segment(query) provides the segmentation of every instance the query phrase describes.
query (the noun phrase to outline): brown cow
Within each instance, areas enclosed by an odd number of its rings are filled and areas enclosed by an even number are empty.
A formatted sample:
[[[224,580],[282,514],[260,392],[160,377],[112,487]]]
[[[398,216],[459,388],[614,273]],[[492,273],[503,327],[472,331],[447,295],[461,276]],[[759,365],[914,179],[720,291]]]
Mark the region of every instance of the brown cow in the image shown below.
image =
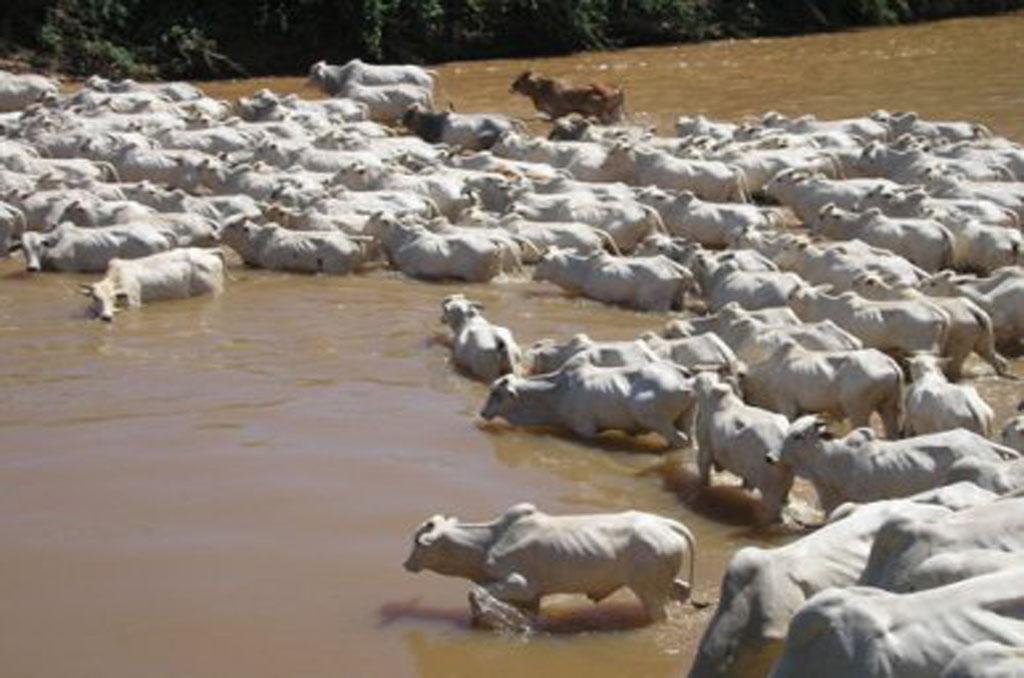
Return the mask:
[[[575,112],[587,117],[593,117],[605,124],[609,124],[621,121],[624,116],[624,93],[622,89],[603,84],[574,85],[564,80],[543,77],[531,71],[525,71],[511,85],[510,92],[521,94],[530,98],[538,110],[554,120]]]

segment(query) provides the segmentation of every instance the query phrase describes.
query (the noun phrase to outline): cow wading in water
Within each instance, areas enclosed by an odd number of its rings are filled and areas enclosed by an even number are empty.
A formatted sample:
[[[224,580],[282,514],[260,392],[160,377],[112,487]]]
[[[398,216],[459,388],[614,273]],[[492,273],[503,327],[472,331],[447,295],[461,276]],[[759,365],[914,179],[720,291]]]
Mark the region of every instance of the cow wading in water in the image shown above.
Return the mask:
[[[624,117],[624,93],[621,88],[599,83],[593,83],[586,85],[576,85],[564,80],[545,77],[530,71],[524,71],[511,85],[510,92],[521,94],[530,98],[537,110],[554,120],[575,112],[587,117],[597,118],[602,124],[610,124],[620,122]]]

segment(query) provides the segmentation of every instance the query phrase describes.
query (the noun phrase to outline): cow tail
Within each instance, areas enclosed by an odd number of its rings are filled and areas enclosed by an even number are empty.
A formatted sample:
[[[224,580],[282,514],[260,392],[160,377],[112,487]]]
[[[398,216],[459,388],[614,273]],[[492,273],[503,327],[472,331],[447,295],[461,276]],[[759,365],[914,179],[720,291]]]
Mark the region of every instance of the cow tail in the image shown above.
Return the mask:
[[[538,260],[543,257],[543,252],[529,239],[512,233],[511,238],[524,252],[529,251],[533,260]]]
[[[654,208],[643,204],[641,207],[647,215],[650,223],[652,232],[658,233],[666,235],[670,235],[659,212]]]
[[[737,196],[739,202],[745,203],[750,202],[748,186],[744,170],[740,167],[736,166],[730,166],[735,176],[735,185]]]
[[[516,366],[513,354],[511,348],[504,339],[499,336],[496,340],[497,349],[499,354],[499,374],[514,374]]]
[[[603,229],[595,228],[593,229],[601,239],[605,241],[605,244],[609,252],[616,256],[622,256],[622,253],[614,239],[609,232]]]
[[[955,239],[951,232],[942,225],[941,230],[943,239],[945,256],[942,268],[954,268],[956,254]]]
[[[679,602],[685,602],[689,600],[691,605],[696,608],[700,608],[707,607],[707,602],[698,601],[692,597],[692,593],[695,586],[695,573],[696,541],[691,531],[684,525],[675,520],[670,522],[673,531],[684,539],[687,543],[689,554],[689,576],[688,581],[684,584],[675,579],[673,586]]]
[[[25,213],[19,208],[15,207],[13,210],[15,216],[16,226],[16,230],[11,234],[12,236],[16,235],[20,241],[21,234],[28,230],[28,222]]]
[[[108,182],[119,182],[120,178],[116,169],[112,163],[103,161],[94,162],[104,172]]]

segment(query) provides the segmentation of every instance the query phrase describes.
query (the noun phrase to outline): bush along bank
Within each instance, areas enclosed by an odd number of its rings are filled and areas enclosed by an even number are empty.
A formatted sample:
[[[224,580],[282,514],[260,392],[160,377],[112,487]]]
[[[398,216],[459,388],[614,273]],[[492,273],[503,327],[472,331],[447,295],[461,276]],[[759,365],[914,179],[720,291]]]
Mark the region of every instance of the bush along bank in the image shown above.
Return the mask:
[[[342,62],[356,56],[372,61],[429,62],[481,58],[551,55],[576,51],[736,37],[795,34],[1005,11],[1024,7],[1024,0],[606,0],[218,0],[7,0],[0,12],[0,54],[29,53],[34,66],[79,75],[98,73],[108,77],[161,78],[204,78],[301,72],[317,59]]]

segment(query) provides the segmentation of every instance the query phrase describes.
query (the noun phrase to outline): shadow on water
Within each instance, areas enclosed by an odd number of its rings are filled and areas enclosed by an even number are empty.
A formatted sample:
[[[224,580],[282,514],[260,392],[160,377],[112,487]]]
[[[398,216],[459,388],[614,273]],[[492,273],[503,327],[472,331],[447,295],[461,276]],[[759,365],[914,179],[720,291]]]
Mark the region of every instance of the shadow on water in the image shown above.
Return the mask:
[[[661,455],[668,453],[663,439],[656,435],[630,436],[617,432],[602,433],[594,438],[585,440],[565,430],[552,427],[514,427],[502,421],[495,420],[489,421],[478,419],[475,423],[478,429],[492,435],[500,436],[526,433],[535,436],[552,438],[559,442],[582,446],[606,452]]]
[[[659,476],[666,490],[676,495],[688,509],[710,520],[727,525],[745,527],[764,524],[760,501],[742,488],[735,486],[706,486],[701,483],[699,475],[686,464],[677,459],[669,459],[643,470],[640,475]]]
[[[455,628],[468,629],[472,627],[472,623],[468,605],[462,609],[428,606],[420,604],[421,598],[417,597],[408,600],[388,602],[381,605],[378,611],[380,620],[378,625],[382,627],[389,626],[401,620],[412,619],[425,621],[440,622]]]
[[[623,631],[637,629],[648,625],[649,621],[641,605],[631,598],[592,604],[580,597],[572,596],[553,604],[546,605],[537,619],[536,633],[558,635],[570,635],[602,631]],[[476,628],[472,621],[469,606],[460,609],[422,605],[420,597],[407,600],[389,602],[379,606],[379,626],[386,627],[404,620],[413,620],[438,623],[448,627],[466,630]]]

